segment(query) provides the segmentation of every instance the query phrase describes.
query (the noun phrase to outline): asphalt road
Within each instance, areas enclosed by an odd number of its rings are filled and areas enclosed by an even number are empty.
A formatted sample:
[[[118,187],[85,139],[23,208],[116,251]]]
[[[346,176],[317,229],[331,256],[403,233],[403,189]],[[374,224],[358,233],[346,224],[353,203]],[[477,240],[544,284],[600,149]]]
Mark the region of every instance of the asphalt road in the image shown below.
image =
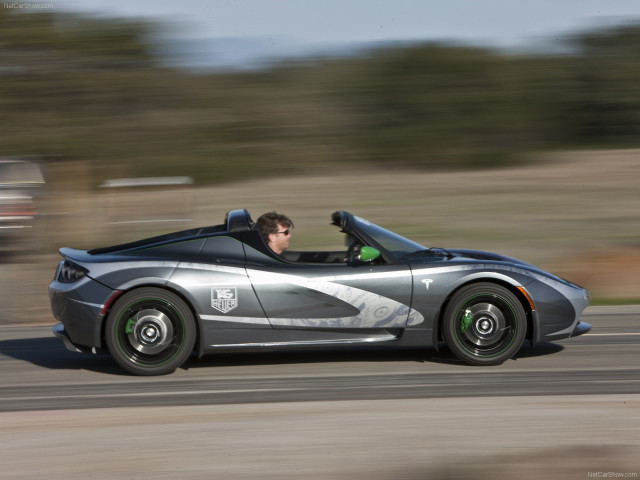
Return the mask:
[[[370,351],[366,350],[220,355],[191,360],[186,368],[164,377],[141,378],[126,374],[107,356],[89,356],[67,352],[46,327],[0,328],[0,477],[9,479],[36,478],[280,478],[408,478],[606,478],[607,473],[638,479],[640,466],[640,306],[623,309],[590,308],[582,318],[593,325],[592,333],[572,339],[523,349],[515,359],[496,367],[472,367],[459,363],[445,350]]]
[[[47,327],[0,328],[2,340],[0,363],[0,411],[93,408],[120,406],[160,406],[312,401],[408,399],[455,397],[602,394],[640,394],[640,315],[631,310],[599,309],[590,310],[583,318],[594,326],[589,334],[555,343],[542,344],[531,349],[527,344],[515,359],[496,367],[472,367],[460,363],[446,350],[364,350],[215,355],[189,361],[186,367],[169,376],[144,378],[127,375],[107,355],[86,355],[67,352]]]

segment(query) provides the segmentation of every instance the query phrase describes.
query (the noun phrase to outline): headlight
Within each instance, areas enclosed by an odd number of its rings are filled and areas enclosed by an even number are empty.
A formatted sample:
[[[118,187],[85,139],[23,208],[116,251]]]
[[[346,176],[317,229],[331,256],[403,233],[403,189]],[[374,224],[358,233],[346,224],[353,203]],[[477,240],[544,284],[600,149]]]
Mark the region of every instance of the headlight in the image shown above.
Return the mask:
[[[564,285],[575,289],[584,290],[584,288],[570,281],[552,274],[544,271],[539,270],[537,273],[547,278],[562,284]]]

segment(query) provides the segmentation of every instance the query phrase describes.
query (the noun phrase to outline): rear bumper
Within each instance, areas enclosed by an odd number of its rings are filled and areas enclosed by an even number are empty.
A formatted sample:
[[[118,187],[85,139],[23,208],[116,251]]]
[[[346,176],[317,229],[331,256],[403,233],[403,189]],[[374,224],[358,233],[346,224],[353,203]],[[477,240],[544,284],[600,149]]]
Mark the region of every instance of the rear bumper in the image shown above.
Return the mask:
[[[91,353],[95,354],[98,353],[95,347],[90,348],[74,344],[72,341],[63,324],[59,323],[54,325],[52,330],[54,334],[58,339],[62,341],[65,347],[68,351],[82,353]]]
[[[68,348],[65,338],[76,348],[71,351],[89,351],[102,348],[102,325],[104,318],[102,311],[105,302],[114,291],[87,277],[70,284],[60,282],[56,280],[52,281],[49,286],[49,294],[52,312],[55,319],[62,325],[54,327],[54,334],[63,341]]]

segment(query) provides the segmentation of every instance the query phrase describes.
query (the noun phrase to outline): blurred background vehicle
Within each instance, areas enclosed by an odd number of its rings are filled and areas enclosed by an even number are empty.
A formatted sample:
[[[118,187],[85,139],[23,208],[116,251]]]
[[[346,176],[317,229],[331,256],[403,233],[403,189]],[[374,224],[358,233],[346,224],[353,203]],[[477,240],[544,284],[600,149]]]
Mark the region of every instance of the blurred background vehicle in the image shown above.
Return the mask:
[[[32,160],[0,158],[0,251],[5,253],[17,250],[24,250],[33,246],[34,227],[38,213],[38,203],[45,180],[41,167],[37,162]]]

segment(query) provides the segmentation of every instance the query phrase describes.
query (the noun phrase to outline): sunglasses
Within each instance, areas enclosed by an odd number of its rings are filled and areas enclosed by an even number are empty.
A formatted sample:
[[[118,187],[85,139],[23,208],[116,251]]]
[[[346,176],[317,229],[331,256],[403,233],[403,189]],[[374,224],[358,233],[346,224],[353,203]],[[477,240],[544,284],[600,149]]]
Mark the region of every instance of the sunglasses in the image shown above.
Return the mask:
[[[275,234],[281,234],[288,235],[290,234],[290,230],[288,229],[285,230],[280,232],[275,232]]]

